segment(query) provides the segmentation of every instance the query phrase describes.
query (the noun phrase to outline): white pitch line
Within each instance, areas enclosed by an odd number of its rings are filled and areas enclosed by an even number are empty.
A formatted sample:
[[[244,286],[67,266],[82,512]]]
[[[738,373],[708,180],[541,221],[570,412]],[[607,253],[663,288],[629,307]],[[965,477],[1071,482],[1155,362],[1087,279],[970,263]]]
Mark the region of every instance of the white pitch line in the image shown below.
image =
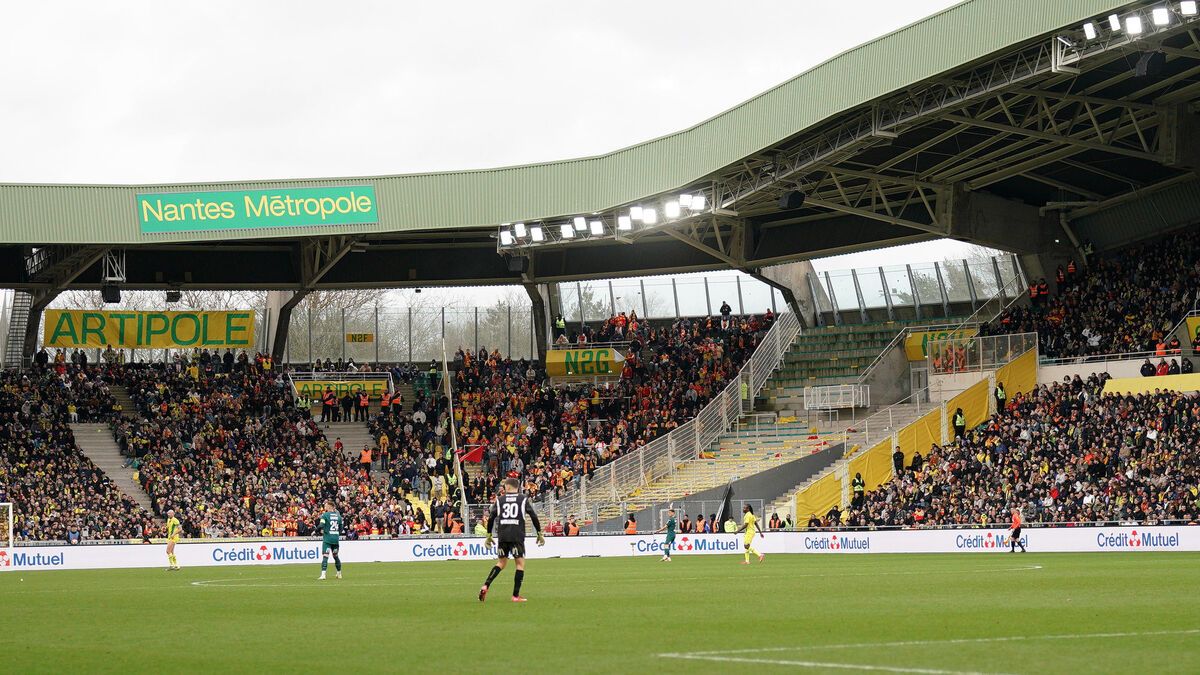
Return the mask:
[[[1002,673],[984,673],[976,671],[963,671],[923,668],[912,668],[863,664],[773,659],[763,659],[740,657],[712,656],[681,654],[659,654],[660,657],[721,662],[792,666],[810,668],[835,669],[880,672],[928,675],[1007,675]]]
[[[703,658],[711,656],[831,649],[879,648],[892,647],[995,643],[1040,640],[1068,640],[1187,635],[1200,634],[1200,628],[1190,629],[1155,631],[1091,633],[997,637],[899,641],[868,643],[847,643],[824,645],[803,645],[784,647],[767,647],[763,648],[696,652],[685,654],[670,653],[658,655],[669,658]]]
[[[1037,570],[1043,569],[1043,565],[1028,565],[1019,567],[991,569],[980,568],[934,571],[920,570],[897,572],[880,572],[837,574],[788,574],[785,578],[839,578],[869,576],[922,576],[959,574],[994,573]],[[275,583],[241,583],[249,581],[267,581],[277,577],[253,577],[251,578],[232,578],[196,581],[190,582],[192,586],[213,588],[308,587],[317,585],[302,582],[290,581]],[[422,582],[378,582],[356,583],[356,587],[455,585],[462,583],[460,579]],[[661,581],[664,577],[623,577],[622,582]],[[711,576],[692,576],[688,577],[670,576],[669,581],[711,580]],[[576,579],[560,579],[554,579],[555,583],[596,583],[594,578]]]

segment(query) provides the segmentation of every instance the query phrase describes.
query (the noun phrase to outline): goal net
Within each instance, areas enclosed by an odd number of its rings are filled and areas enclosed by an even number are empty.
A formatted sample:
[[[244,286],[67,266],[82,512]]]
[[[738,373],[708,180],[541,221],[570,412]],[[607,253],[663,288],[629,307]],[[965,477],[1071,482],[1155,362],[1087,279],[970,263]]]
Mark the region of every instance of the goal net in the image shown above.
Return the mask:
[[[12,503],[0,502],[0,549],[11,548],[14,544],[14,511]]]

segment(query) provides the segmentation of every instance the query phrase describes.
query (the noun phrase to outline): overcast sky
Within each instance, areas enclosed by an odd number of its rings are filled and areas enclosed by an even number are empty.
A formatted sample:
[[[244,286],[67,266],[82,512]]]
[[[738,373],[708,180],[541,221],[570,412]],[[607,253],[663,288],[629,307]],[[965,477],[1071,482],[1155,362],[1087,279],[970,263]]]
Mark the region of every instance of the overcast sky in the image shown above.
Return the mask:
[[[713,2],[709,0],[480,2],[239,2],[15,2],[5,5],[0,55],[0,182],[137,183],[371,175],[500,166],[603,153],[694,125],[842,52],[957,3],[953,0],[886,0]],[[919,248],[927,261],[956,254],[953,242]]]

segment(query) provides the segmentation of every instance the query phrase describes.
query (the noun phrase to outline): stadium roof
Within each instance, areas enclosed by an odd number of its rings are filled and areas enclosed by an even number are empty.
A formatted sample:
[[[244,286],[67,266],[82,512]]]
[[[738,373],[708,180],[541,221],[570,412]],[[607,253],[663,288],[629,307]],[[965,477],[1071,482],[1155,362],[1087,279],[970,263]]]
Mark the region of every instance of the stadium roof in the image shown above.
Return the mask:
[[[197,287],[292,288],[497,283],[736,267],[751,270],[773,263],[948,236],[1029,252],[1063,231],[1039,209],[1062,208],[1066,225],[1100,245],[1146,235],[1126,212],[1151,197],[1183,219],[1190,212],[1192,181],[1191,102],[1200,90],[1200,40],[1195,39],[1196,17],[1175,16],[1168,26],[1149,25],[1149,4],[1097,0],[970,0],[851,50],[690,129],[597,157],[487,170],[395,176],[160,185],[0,185],[0,260],[0,284],[34,289],[98,285],[102,252],[117,247],[126,250],[128,286],[154,288],[182,282]],[[135,203],[137,194],[371,185],[377,200],[377,223],[175,232],[144,232]],[[522,250],[530,264],[510,267],[496,252],[496,227],[512,221],[553,224],[582,214],[610,220],[634,205],[697,190],[711,195],[708,212],[630,236],[637,244],[608,240]],[[1141,36],[1104,29],[1098,38],[1085,39],[1081,23],[1131,11],[1145,11],[1148,26]],[[1163,55],[1152,77],[1133,77],[1133,62],[1147,49]],[[796,189],[807,195],[802,209],[780,209],[778,197]]]

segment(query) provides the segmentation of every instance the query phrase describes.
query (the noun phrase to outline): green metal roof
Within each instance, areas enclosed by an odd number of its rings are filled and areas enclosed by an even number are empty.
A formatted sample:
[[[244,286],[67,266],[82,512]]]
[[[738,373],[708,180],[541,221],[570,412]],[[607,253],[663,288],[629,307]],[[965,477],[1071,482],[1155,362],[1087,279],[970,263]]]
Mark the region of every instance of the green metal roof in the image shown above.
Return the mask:
[[[601,156],[497,169],[392,176],[170,185],[0,185],[0,243],[53,244],[98,243],[124,245],[173,242],[458,229],[599,212],[687,186],[846,111],[1019,44],[1129,4],[1110,0],[970,0],[841,54],[756,97],[691,128]],[[137,192],[299,187],[373,183],[379,202],[380,220],[378,224],[166,234],[141,234],[135,217],[134,196]]]

